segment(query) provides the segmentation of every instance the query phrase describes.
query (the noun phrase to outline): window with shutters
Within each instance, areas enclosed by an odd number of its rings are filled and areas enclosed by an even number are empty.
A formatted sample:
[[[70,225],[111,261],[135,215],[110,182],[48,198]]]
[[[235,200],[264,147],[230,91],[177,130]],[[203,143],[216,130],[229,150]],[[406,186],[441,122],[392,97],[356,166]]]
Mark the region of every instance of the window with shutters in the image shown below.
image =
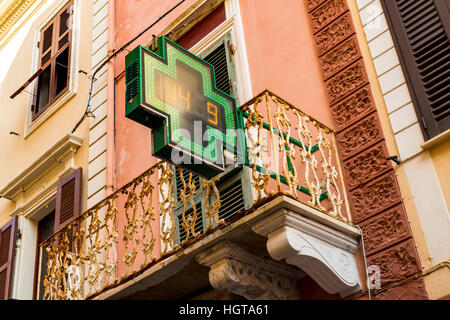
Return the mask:
[[[218,27],[226,21],[225,5],[222,3],[209,13],[202,13],[202,20],[198,21],[186,32],[178,28],[170,32],[170,36],[180,45],[188,50],[208,36],[207,45],[202,45],[202,50],[197,55],[214,66],[214,72],[216,87],[220,90],[234,97],[239,105],[239,95],[237,83],[234,56],[235,47],[233,43],[230,29],[232,25],[220,31]],[[250,186],[248,184],[243,169],[229,168],[226,172],[222,173],[217,184],[221,200],[221,206],[218,217],[230,221],[235,214],[251,206]],[[192,182],[195,186],[196,193],[193,198],[194,206],[187,200],[186,199],[185,218],[193,215],[195,206],[197,215],[194,230],[201,233],[209,226],[209,219],[206,215],[205,198],[205,192],[202,187],[202,178],[198,175],[192,173]],[[175,180],[174,184],[175,204],[174,212],[176,219],[177,240],[180,244],[186,237],[186,232],[183,227],[183,215],[184,203],[178,198],[183,187],[181,176],[177,167],[173,167]],[[187,185],[189,177],[189,171],[184,169],[183,176]],[[211,195],[210,201],[215,201],[215,197]],[[183,22],[182,25],[190,25]]]
[[[11,298],[11,293],[13,274],[16,241],[17,225],[17,218],[16,216],[2,227],[0,229],[0,300],[6,300]]]
[[[38,223],[38,230],[35,279],[35,288],[34,293],[36,299],[42,299],[44,294],[44,289],[43,284],[46,271],[48,253],[41,249],[40,245],[56,233],[60,231],[57,241],[61,241],[66,232],[69,242],[69,252],[73,251],[73,238],[77,230],[75,226],[65,232],[60,232],[61,230],[76,219],[81,214],[82,168],[79,168],[59,182],[57,188],[56,201],[54,205],[50,208],[51,212]]]
[[[251,206],[251,200],[249,195],[244,188],[246,185],[244,178],[243,172],[238,172],[237,174],[227,177],[227,179],[221,179],[218,185],[218,188],[220,196],[220,202],[221,204],[218,215],[219,220],[222,219],[227,222],[231,221],[235,214],[243,211]],[[249,191],[250,187],[246,190]]]
[[[450,128],[450,0],[382,0],[383,7],[397,48],[402,66],[404,68],[407,81],[422,130],[426,139],[430,139]]]
[[[251,207],[252,203],[250,191],[249,179],[246,175],[244,170],[240,168],[230,168],[219,176],[219,180],[216,184],[219,192],[221,205],[219,210],[218,217],[226,222],[230,222],[237,214]],[[202,234],[210,224],[209,217],[206,215],[205,192],[202,188],[202,178],[196,174],[192,174],[192,182],[195,186],[196,193],[193,198],[196,210],[197,217],[194,227],[195,232]],[[174,193],[176,196],[175,208],[176,226],[176,239],[179,244],[186,238],[186,231],[183,227],[183,217],[182,217],[184,205],[179,196],[184,186],[178,169],[174,167],[173,170],[176,171],[176,179],[174,185]],[[194,213],[193,207],[187,198],[186,203],[185,218],[192,217]],[[189,171],[183,169],[183,175],[186,185],[189,180]],[[209,202],[217,201],[211,189]],[[192,239],[192,234],[188,237]]]
[[[35,86],[35,93],[32,106],[33,120],[39,116],[62,95],[66,92],[69,86],[70,68],[70,59],[72,32],[72,12],[73,8],[72,1],[71,1],[61,9],[58,13],[40,32],[40,39],[38,43],[39,52],[37,84]]]
[[[219,90],[236,97],[237,93],[234,74],[234,67],[232,57],[229,48],[231,48],[231,35],[228,33],[199,56],[214,66],[214,71],[216,86]],[[196,174],[192,174],[192,182],[195,186],[196,192],[194,199],[197,217],[195,224],[194,231],[201,233],[209,224],[209,218],[205,216],[205,204],[204,200],[205,194],[201,184],[202,178]],[[184,205],[180,200],[179,195],[183,187],[181,177],[178,169],[174,167],[176,180],[174,184],[176,197],[175,208],[177,235],[177,240],[181,243],[186,237],[186,232],[182,225],[183,221],[182,216]],[[228,201],[231,202],[235,201],[243,204],[242,190],[234,193],[228,190],[223,194],[228,196]],[[228,203],[222,203],[225,209],[220,209],[219,215],[228,218],[238,211],[233,211],[233,209],[240,209],[240,207],[227,207]],[[194,215],[194,209],[189,200],[186,200],[186,205],[185,218]],[[183,177],[187,185],[189,178],[189,170],[183,170]]]
[[[236,81],[236,75],[233,56],[235,48],[233,44],[230,32],[229,31],[213,40],[213,43],[199,54],[200,57],[214,66],[216,86],[218,89],[236,98],[238,105],[239,105]],[[191,29],[180,36],[176,42],[185,49],[189,50],[209,34],[214,32],[220,24],[226,21],[225,5],[222,3],[210,13],[204,13],[205,17],[194,25]]]
[[[236,83],[235,71],[232,53],[233,47],[230,33],[228,33],[220,39],[212,46],[199,56],[214,66],[214,71],[216,86],[218,89],[236,98],[238,106],[239,105],[237,88]]]
[[[77,218],[80,213],[81,207],[81,192],[82,172],[82,168],[79,168],[71,174],[59,182],[57,189],[56,203],[55,224],[55,233],[62,229],[75,219]]]

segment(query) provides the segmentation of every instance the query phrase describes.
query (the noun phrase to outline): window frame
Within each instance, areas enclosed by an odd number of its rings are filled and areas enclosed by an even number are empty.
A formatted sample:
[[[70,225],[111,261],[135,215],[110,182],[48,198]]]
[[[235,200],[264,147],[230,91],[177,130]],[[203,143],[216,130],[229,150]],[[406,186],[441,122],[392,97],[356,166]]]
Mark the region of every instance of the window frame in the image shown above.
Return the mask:
[[[42,20],[42,23],[37,26],[34,31],[34,41],[31,66],[30,71],[30,77],[40,70],[40,49],[36,44],[41,41],[41,33],[45,28],[58,14],[66,6],[71,2],[72,10],[71,27],[69,57],[68,56],[69,65],[67,89],[63,90],[45,109],[36,116],[34,116],[33,106],[35,102],[35,93],[37,89],[39,75],[34,79],[28,89],[33,94],[29,94],[28,105],[26,115],[24,133],[24,139],[30,135],[77,93],[78,87],[78,80],[79,55],[81,19],[81,0],[65,0],[60,2],[57,6],[50,10],[46,18]]]
[[[221,37],[214,43],[201,53],[199,57],[203,59],[209,55],[220,46],[223,44],[225,46],[225,50],[227,62],[227,68],[229,80],[231,81],[231,91],[230,95],[236,99],[236,105],[238,108],[240,104],[239,97],[239,90],[237,87],[236,74],[234,62],[234,57],[230,56],[230,52],[229,45],[233,46],[233,42],[231,32],[227,32],[226,34]],[[231,64],[227,61],[232,59]]]
[[[174,208],[173,212],[176,220],[175,225],[176,230],[175,235],[176,235],[175,239],[178,244],[181,244],[180,234],[181,216],[182,216],[184,203],[180,201],[178,194],[179,189],[177,183],[177,175],[179,174],[178,169],[181,167],[171,165],[172,171],[174,174],[173,179],[173,193],[175,196]],[[192,179],[197,176],[199,180],[199,188],[195,190],[196,193],[193,197],[194,205],[202,211],[198,212],[197,210],[197,219],[196,223],[200,218],[202,221],[202,230],[205,226],[205,222],[204,215],[205,210],[204,191],[202,187],[202,182],[203,178],[199,175],[192,173]],[[190,201],[186,198],[186,212],[192,209],[192,205]],[[189,182],[185,180],[186,185]],[[184,171],[188,171],[187,169],[183,169]]]
[[[216,183],[217,188],[221,197],[223,196],[223,192],[240,180],[240,182],[243,199],[244,210],[248,210],[253,204],[253,198],[249,172],[245,166],[236,165],[228,167],[225,172],[218,175],[218,180]],[[201,218],[202,224],[201,234],[209,226],[210,222],[208,217],[206,214],[205,191],[202,187],[202,177],[199,176],[200,182],[200,190],[196,189],[196,195],[193,197],[194,205],[201,209],[200,215],[197,211],[198,216],[196,222]],[[179,201],[178,197],[176,181],[176,176],[174,173],[174,182],[172,191],[176,198],[174,204],[175,230],[175,242],[181,246],[180,229],[183,210],[183,203]],[[214,201],[215,197],[213,190],[210,190],[209,201]],[[187,199],[186,212],[192,209],[192,205]],[[238,212],[236,212],[225,220],[233,220],[232,217]],[[171,167],[173,172],[179,168],[172,165]],[[219,208],[218,219],[222,213]],[[213,227],[217,225],[213,220]],[[191,234],[189,239],[193,239]]]
[[[215,38],[215,41],[204,47],[202,51],[198,56],[203,59],[223,44],[225,47],[228,75],[231,87],[231,95],[235,97],[237,106],[239,106],[239,89],[237,88],[236,79],[234,58],[230,56],[230,52],[229,45],[233,46],[233,41],[231,33],[230,29],[219,37]],[[178,244],[181,244],[180,233],[180,226],[181,216],[183,212],[183,203],[179,201],[178,195],[177,176],[179,167],[171,165],[171,167],[174,174],[174,179],[173,190],[175,197],[174,215],[177,221],[175,221],[176,227],[176,240]],[[208,218],[204,214],[206,209],[205,200],[204,198],[205,192],[202,187],[202,180],[205,179],[198,175],[200,188],[195,190],[197,195],[193,196],[194,205],[201,209],[200,215],[196,218],[202,220],[202,230],[204,230],[209,224]],[[186,211],[193,209],[189,200],[186,206]],[[218,176],[221,177],[229,171],[226,171]],[[218,27],[217,27],[209,34],[212,34]]]
[[[56,214],[55,213],[55,206],[47,214],[38,221],[36,226],[37,230],[36,241],[35,267],[34,279],[33,284],[33,300],[40,300],[40,286],[42,265],[42,250],[40,245],[48,239],[41,239],[41,233],[40,226],[43,221],[53,215],[53,223],[55,223]],[[53,229],[52,236],[55,234]]]
[[[213,0],[210,9],[210,13],[222,3],[225,5],[225,20],[190,48],[189,51],[198,56],[200,56],[222,37],[230,32],[231,40],[235,50],[233,57],[236,83],[235,83],[238,93],[235,97],[237,102],[242,104],[253,98],[252,82],[251,81],[244,33],[240,9],[239,0]],[[205,0],[196,0],[190,7],[186,8],[184,12],[180,14],[176,20],[171,23],[158,34],[157,37],[163,36],[169,34],[176,29],[178,34],[176,38],[171,40],[175,42],[190,30],[188,21],[191,16],[195,16],[196,10],[200,10],[201,5]],[[187,30],[183,33],[183,25],[188,25]],[[146,45],[152,46],[152,40]]]
[[[414,56],[414,52],[411,49],[407,34],[397,8],[397,4],[390,0],[381,0],[381,4],[383,8],[389,28],[391,34],[395,45],[408,87],[424,140],[428,141],[449,130],[449,128],[443,131],[439,129],[437,121],[434,119],[431,105],[425,91],[424,84],[420,76]],[[442,26],[446,33],[450,43],[450,20],[443,19],[442,14],[444,4],[436,1],[432,0],[436,8],[437,12],[441,20]],[[450,6],[448,14],[450,17]],[[450,0],[445,1],[450,3]]]
[[[217,27],[188,50],[201,57],[221,39],[225,37],[229,34],[230,36],[231,43],[234,49],[233,60],[233,72],[230,76],[230,79],[234,78],[233,89],[238,91],[234,96],[238,107],[253,97],[250,77],[250,73],[247,56],[243,32],[240,19],[240,14],[233,9],[236,5],[239,6],[238,0],[225,0],[226,20]],[[229,48],[226,49],[228,55]]]
[[[39,210],[43,210],[45,212],[36,222],[36,242],[35,265],[35,269],[33,287],[33,300],[39,299],[40,293],[39,291],[40,287],[40,276],[42,268],[42,248],[39,246],[50,238],[41,239],[40,229],[40,225],[43,220],[48,218],[51,215],[53,215],[53,228],[51,237],[63,229],[75,220],[82,214],[81,209],[81,203],[83,180],[83,172],[82,167],[79,167],[58,180],[55,194],[53,194],[51,201],[46,201]],[[73,209],[73,215],[62,223],[59,221],[61,217],[61,199],[63,192],[62,190],[63,186],[68,184],[74,179],[73,188],[74,199],[71,204]],[[72,236],[76,233],[75,227],[67,232],[72,233]]]
[[[58,33],[60,29],[60,17],[63,11],[67,11],[71,7],[70,19],[73,19],[73,0],[69,0],[52,18],[40,31],[41,36],[40,37],[38,49],[39,59],[38,63],[39,69],[37,70],[43,69],[36,80],[37,82],[34,89],[34,93],[32,109],[32,121],[34,121],[43,113],[69,89],[70,72],[71,72],[70,64],[72,41],[73,20],[67,31],[68,33],[68,42],[61,47],[63,48],[58,48],[58,39],[60,36]],[[68,50],[67,81],[66,86],[58,93],[56,93],[57,82],[56,75],[56,69],[57,59],[62,55],[65,50]],[[47,103],[37,112],[36,112],[38,100],[39,82],[42,73],[48,68],[50,68],[49,94]],[[50,49],[51,54],[49,60],[42,65],[40,64],[43,57],[42,50],[44,39],[44,33],[52,24],[52,41]]]
[[[229,76],[233,82],[232,87],[233,92],[237,91],[237,95],[233,94],[238,107],[253,97],[252,86],[246,48],[243,28],[240,10],[239,0],[220,0],[218,1],[213,1],[214,5],[210,6],[210,12],[223,3],[225,6],[225,20],[190,48],[189,51],[198,56],[202,57],[213,50],[214,46],[219,44],[220,40],[229,34],[230,39],[234,49],[232,68],[233,72]],[[191,16],[196,14],[196,10],[200,8],[202,0],[197,0],[182,13],[178,16],[177,20],[171,23],[158,34],[157,37],[163,36],[168,34],[175,30],[181,30],[178,34],[177,38],[171,40],[175,42],[191,29],[187,28],[183,33],[183,25],[189,25],[185,22],[189,20]],[[244,181],[244,203],[247,210],[252,204],[252,198],[253,196],[247,168],[236,166],[227,168],[226,171],[220,174],[218,183],[222,183],[222,179],[226,179],[231,177],[230,172],[237,175],[236,170],[240,170],[241,181]],[[181,215],[182,209],[175,203],[174,211],[174,216]],[[177,221],[175,221],[176,235],[176,242],[180,245],[178,226]],[[208,218],[202,214],[203,227],[204,229],[208,224]],[[201,198],[202,213],[204,213],[204,197]],[[176,183],[174,183],[172,190],[176,196]],[[149,42],[146,46],[151,46],[153,42]],[[228,55],[229,48],[226,49]],[[197,199],[198,194],[194,197]],[[191,207],[188,205],[187,210]]]

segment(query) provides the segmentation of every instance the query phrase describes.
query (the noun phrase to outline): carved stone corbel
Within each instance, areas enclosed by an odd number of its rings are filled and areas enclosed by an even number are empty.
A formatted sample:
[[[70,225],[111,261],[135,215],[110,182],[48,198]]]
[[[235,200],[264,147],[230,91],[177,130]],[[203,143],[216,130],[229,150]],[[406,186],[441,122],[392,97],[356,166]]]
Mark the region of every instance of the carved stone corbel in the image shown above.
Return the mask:
[[[339,293],[343,297],[350,295],[361,290],[361,286],[354,255],[359,247],[359,230],[334,219],[327,219],[325,224],[314,219],[285,209],[281,209],[254,224],[251,229],[256,233],[268,237],[267,248],[271,257],[277,260],[285,260],[288,264],[295,265],[310,276],[326,291],[331,294]]]
[[[224,290],[244,297],[249,300],[293,300],[299,298],[298,286],[296,280],[305,275],[302,272],[282,263],[277,262],[268,257],[263,256],[249,249],[227,240],[225,240],[212,247],[196,256],[197,262],[205,266],[210,267],[209,278],[211,284],[215,289]]]

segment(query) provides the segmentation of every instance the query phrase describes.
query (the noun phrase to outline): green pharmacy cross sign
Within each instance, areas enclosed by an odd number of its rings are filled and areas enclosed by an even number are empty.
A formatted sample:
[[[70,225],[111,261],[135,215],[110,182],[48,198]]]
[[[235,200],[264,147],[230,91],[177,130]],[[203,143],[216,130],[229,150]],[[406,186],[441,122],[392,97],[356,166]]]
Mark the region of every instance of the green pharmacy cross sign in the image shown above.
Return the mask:
[[[227,165],[242,160],[245,141],[242,133],[243,123],[242,116],[234,98],[216,88],[213,66],[165,37],[160,37],[158,41],[158,49],[154,52],[141,46],[137,47],[126,56],[126,117],[138,122],[152,129],[152,143],[153,155],[197,173],[209,179],[224,171]]]

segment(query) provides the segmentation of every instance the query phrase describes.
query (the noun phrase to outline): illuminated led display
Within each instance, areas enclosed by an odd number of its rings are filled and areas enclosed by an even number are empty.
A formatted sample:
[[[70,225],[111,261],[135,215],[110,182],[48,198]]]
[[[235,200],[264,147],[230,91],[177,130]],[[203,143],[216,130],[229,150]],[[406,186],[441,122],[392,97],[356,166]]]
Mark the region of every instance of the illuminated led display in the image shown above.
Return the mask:
[[[158,49],[154,52],[139,46],[126,56],[126,116],[152,129],[152,137],[153,155],[186,168],[210,178],[225,170],[224,148],[239,157],[244,144],[243,140],[235,130],[242,127],[242,116],[236,106],[235,99],[216,88],[215,83],[213,66],[181,47],[166,38],[162,37],[158,40]],[[177,163],[174,159],[174,154],[176,159],[182,158],[182,163]]]

